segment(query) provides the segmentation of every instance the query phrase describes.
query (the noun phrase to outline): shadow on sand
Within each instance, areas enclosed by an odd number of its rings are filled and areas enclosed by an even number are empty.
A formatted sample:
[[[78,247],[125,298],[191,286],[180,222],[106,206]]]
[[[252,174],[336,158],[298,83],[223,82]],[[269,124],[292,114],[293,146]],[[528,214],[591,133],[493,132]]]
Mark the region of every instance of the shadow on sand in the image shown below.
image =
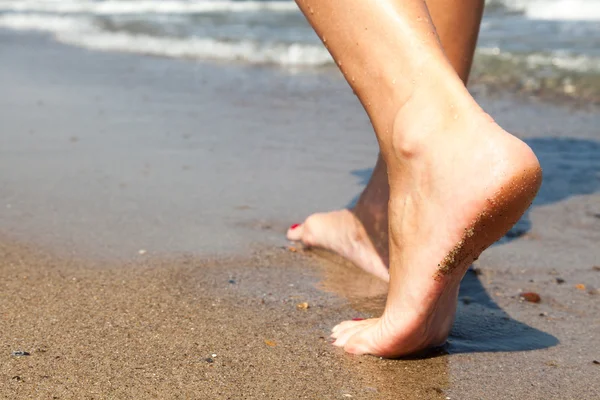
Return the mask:
[[[461,284],[459,298],[469,298],[469,305],[459,302],[456,321],[449,339],[448,351],[452,353],[459,352],[495,352],[532,350],[546,348],[558,344],[558,339],[551,335],[533,328],[512,318],[493,301],[474,272],[470,270],[465,276]],[[586,195],[600,192],[600,142],[588,140],[565,138],[533,138],[526,141],[538,156],[544,172],[544,181],[532,207],[552,204],[577,195]],[[531,223],[528,210],[518,223],[501,239],[495,245],[505,244],[522,236],[531,230]],[[372,173],[372,169],[364,169],[351,172],[366,185]],[[358,199],[357,195],[347,207],[352,207]]]

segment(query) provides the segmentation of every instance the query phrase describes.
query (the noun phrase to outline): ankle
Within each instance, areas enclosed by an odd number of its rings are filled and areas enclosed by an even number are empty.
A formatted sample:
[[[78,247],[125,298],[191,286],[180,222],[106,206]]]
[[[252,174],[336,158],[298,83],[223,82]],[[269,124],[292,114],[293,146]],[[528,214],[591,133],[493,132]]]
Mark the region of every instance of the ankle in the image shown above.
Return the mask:
[[[419,156],[431,145],[432,141],[438,140],[445,135],[450,134],[454,135],[469,132],[476,121],[480,121],[485,114],[472,98],[464,86],[453,84],[456,82],[442,82],[442,83],[425,85],[415,92],[407,102],[396,112],[391,131],[391,136],[387,141],[390,145],[387,153],[399,161],[407,161]]]

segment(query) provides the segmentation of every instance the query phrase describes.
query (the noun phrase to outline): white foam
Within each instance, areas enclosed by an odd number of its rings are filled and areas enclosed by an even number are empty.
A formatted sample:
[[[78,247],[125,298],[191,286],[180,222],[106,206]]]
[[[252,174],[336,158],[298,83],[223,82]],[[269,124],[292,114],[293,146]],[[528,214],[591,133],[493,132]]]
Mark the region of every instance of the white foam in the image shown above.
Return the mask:
[[[332,63],[331,56],[320,46],[300,44],[271,44],[267,45],[250,41],[226,42],[208,38],[190,38],[182,39],[153,37],[145,35],[133,35],[122,33],[95,32],[84,35],[71,34],[60,34],[56,37],[62,42],[97,50],[129,52],[176,58],[199,59],[236,60],[260,64],[276,64],[284,66],[318,66]]]
[[[552,66],[563,70],[581,72],[600,72],[600,59],[598,58],[582,55],[574,56],[561,54],[561,52],[553,52],[551,55],[537,53],[526,55],[526,61],[530,68],[536,68],[542,66]]]
[[[94,27],[89,20],[84,18],[76,18],[59,16],[41,15],[24,15],[16,14],[14,15],[0,15],[0,27],[23,31],[35,31],[55,33],[66,32],[77,32],[89,30]]]
[[[486,55],[490,55],[505,60],[512,60],[518,62],[524,62],[529,68],[533,69],[541,67],[549,66],[567,71],[573,71],[583,73],[600,73],[600,58],[584,55],[575,55],[569,54],[563,51],[555,51],[548,53],[514,54],[510,52],[502,51],[496,47],[492,48],[478,48],[477,53]]]
[[[600,20],[600,0],[503,0],[502,3],[509,8],[520,10],[530,19],[551,20],[574,20],[591,21]],[[489,0],[493,2],[498,0]]]
[[[289,67],[318,66],[333,63],[330,55],[321,44],[279,43],[260,43],[248,40],[227,42],[214,39],[193,37],[183,38],[156,37],[118,32],[108,32],[100,30],[89,19],[64,16],[32,15],[15,15],[0,16],[0,27],[26,31],[42,31],[52,33],[61,42],[91,49],[106,51],[119,51],[176,58],[199,59],[213,59],[229,61],[236,60],[260,64],[276,64]]]
[[[155,1],[149,0],[109,0],[105,1],[73,0],[1,0],[0,5],[0,11],[40,13],[58,13],[62,14],[75,13],[85,13],[97,15],[140,14],[154,13],[159,14],[183,14],[192,13],[260,11],[266,10],[271,11],[287,12],[292,11],[297,12],[298,8],[293,1],[247,1],[213,0],[188,1],[174,0]]]

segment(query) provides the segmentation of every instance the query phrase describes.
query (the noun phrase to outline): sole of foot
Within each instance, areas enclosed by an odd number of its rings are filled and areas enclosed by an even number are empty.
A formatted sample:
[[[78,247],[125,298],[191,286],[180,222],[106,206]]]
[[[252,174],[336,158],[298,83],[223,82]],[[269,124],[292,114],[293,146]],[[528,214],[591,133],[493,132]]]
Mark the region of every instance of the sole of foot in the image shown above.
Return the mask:
[[[532,202],[541,184],[542,174],[537,158],[526,144],[503,130],[486,114],[475,106],[460,113],[461,118],[452,117],[428,132],[423,131],[422,126],[436,126],[429,121],[421,120],[418,131],[394,126],[394,141],[401,144],[386,154],[391,194],[389,206],[390,258],[390,287],[383,317],[357,321],[346,321],[333,328],[334,344],[353,354],[368,354],[391,358],[401,357],[444,344],[452,327],[456,310],[459,284],[467,269],[480,253],[499,239],[515,224]]]

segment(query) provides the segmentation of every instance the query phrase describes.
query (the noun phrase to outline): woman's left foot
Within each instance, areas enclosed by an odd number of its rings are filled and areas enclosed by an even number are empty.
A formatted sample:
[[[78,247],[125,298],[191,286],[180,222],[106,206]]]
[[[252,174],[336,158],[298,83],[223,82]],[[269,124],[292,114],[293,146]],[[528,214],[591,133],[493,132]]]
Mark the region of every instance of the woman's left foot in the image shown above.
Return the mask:
[[[288,229],[287,236],[289,240],[301,242],[305,247],[318,247],[333,251],[367,272],[388,282],[389,278],[388,269],[372,242],[360,219],[350,210],[344,209],[325,213],[319,213],[311,215],[301,224],[293,225]]]

